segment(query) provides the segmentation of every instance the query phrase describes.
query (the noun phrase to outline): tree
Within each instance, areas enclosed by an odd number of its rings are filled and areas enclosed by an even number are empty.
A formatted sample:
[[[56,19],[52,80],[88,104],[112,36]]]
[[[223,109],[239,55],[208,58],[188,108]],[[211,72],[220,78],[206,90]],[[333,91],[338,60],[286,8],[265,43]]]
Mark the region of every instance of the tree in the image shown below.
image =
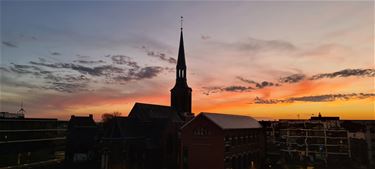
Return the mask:
[[[105,123],[112,119],[112,118],[121,116],[121,113],[119,112],[114,112],[112,113],[103,113],[101,117],[102,117],[102,122]]]

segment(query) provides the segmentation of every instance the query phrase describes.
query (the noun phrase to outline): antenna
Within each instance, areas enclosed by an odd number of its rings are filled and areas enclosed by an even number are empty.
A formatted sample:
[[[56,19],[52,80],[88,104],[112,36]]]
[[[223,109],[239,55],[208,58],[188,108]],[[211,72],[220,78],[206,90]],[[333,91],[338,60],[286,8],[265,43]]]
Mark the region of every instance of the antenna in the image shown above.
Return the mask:
[[[17,112],[18,115],[24,116],[24,115],[26,112],[23,107],[23,99],[21,102],[20,108]]]
[[[180,22],[181,26],[180,27],[182,28],[180,28],[182,32],[183,28],[183,16],[180,17]]]

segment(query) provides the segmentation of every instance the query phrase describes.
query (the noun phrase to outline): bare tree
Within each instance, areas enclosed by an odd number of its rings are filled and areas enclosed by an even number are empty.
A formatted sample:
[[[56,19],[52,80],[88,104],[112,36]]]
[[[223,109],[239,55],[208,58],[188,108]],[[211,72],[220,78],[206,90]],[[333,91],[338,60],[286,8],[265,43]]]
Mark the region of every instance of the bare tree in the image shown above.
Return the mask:
[[[119,112],[114,112],[112,113],[103,113],[101,117],[102,117],[102,122],[105,123],[109,121],[111,119],[115,117],[117,117],[121,116],[121,113]]]

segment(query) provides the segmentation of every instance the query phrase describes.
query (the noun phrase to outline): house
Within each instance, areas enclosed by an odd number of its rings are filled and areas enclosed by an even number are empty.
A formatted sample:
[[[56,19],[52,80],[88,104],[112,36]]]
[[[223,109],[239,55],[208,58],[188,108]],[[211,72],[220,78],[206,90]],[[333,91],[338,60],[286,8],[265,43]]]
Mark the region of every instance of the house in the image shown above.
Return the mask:
[[[67,134],[66,145],[65,160],[68,165],[75,166],[82,165],[84,166],[92,164],[90,163],[96,160],[96,146],[98,142],[98,127],[93,119],[93,115],[90,114],[88,117],[84,116],[72,116],[68,124],[68,129]]]
[[[265,145],[265,138],[263,130],[260,124],[253,118],[246,116],[212,113],[201,113],[181,128],[181,154],[182,158],[181,169],[236,169],[261,168]]]

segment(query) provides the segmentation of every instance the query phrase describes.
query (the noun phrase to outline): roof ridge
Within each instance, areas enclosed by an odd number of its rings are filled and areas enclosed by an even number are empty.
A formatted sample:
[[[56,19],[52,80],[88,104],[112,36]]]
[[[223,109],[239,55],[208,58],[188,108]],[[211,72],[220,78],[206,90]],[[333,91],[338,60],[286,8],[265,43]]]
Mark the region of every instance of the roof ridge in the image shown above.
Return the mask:
[[[223,129],[231,129],[250,128],[260,128],[261,126],[257,120],[249,116],[239,115],[228,114],[214,113],[203,112],[199,115],[202,115],[206,117],[209,120]]]
[[[171,107],[172,106],[162,105],[149,103],[135,102],[135,105],[138,105],[136,104],[140,105],[144,105],[157,106],[167,107]]]
[[[218,113],[216,113],[212,112],[214,113],[208,112],[200,112],[203,114],[209,114],[218,115],[227,116],[242,117],[248,117],[254,119],[253,117],[245,115],[230,114]]]

